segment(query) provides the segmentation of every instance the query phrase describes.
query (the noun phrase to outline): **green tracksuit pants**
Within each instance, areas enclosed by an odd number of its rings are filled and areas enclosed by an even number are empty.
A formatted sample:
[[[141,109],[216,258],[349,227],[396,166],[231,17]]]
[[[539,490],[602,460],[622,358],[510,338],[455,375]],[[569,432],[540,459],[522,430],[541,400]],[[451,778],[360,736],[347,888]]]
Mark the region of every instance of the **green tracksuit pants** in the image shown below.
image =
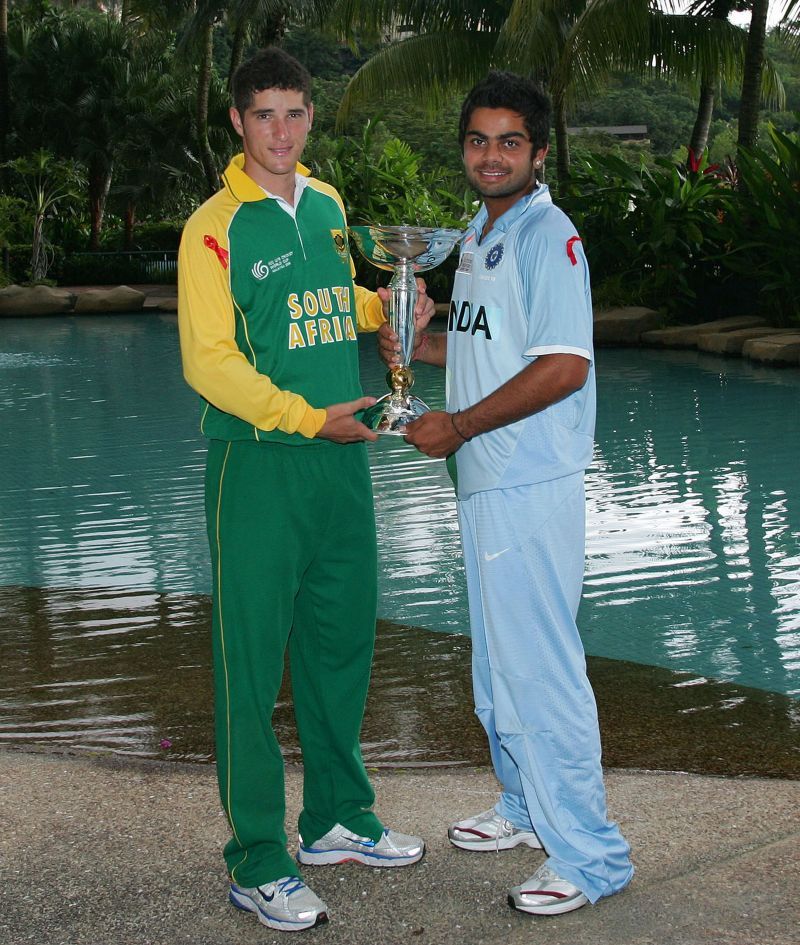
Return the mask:
[[[372,490],[364,443],[343,446],[321,441],[301,447],[252,441],[210,441],[206,475],[206,509],[213,578],[213,636],[217,769],[222,804],[233,832],[224,852],[229,874],[237,884],[250,888],[300,871],[287,850],[283,761],[271,720],[283,673],[285,651],[288,644],[295,714],[304,767],[304,796],[299,828],[305,843],[313,843],[338,822],[360,835],[379,840],[383,827],[371,810],[375,798],[362,761],[359,738],[374,646],[376,606],[376,546]]]

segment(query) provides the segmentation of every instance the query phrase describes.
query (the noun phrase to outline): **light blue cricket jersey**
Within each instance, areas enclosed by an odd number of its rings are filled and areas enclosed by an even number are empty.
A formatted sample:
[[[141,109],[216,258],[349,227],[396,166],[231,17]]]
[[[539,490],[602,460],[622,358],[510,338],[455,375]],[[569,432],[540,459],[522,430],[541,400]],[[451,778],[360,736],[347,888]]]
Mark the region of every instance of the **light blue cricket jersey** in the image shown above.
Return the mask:
[[[456,451],[458,498],[465,498],[476,492],[512,487],[559,478],[585,469],[591,462],[596,408],[592,336],[593,323],[588,266],[576,232],[569,218],[553,204],[547,185],[541,185],[502,215],[482,243],[477,242],[488,215],[484,205],[470,224],[462,244],[448,320],[447,367],[447,410],[465,409],[487,396],[542,354],[575,353],[591,362],[585,386],[565,399],[525,419],[474,438]]]

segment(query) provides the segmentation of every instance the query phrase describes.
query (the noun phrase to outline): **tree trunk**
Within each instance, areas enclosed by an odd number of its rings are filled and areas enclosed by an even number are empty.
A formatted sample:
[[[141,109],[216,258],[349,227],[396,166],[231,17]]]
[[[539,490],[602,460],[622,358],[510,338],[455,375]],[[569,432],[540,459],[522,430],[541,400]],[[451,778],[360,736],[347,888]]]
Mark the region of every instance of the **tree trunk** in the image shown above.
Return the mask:
[[[209,23],[205,28],[204,40],[202,46],[202,56],[198,78],[198,84],[196,104],[196,119],[199,156],[205,175],[209,196],[214,194],[220,188],[219,172],[208,139],[208,109],[212,67],[213,39],[213,24]]]
[[[769,0],[753,0],[752,12],[744,63],[742,90],[740,101],[737,147],[742,148],[751,148],[756,144],[758,135],[758,124],[761,89]]]
[[[133,249],[134,241],[134,233],[136,218],[136,203],[132,200],[126,204],[124,219],[124,241],[123,248],[129,251]]]
[[[96,164],[90,164],[88,176],[90,213],[90,238],[89,247],[90,251],[97,251],[100,247],[100,235],[102,228],[106,202],[112,179],[113,165],[107,166]]]
[[[696,118],[692,133],[689,146],[695,157],[699,160],[701,155],[707,148],[709,131],[713,113],[715,98],[715,84],[708,82],[702,82]]]
[[[232,43],[231,58],[229,67],[228,80],[227,85],[230,92],[232,85],[233,76],[236,70],[241,63],[242,59],[247,30],[243,22],[239,20],[233,34]]]
[[[247,14],[241,16],[233,31],[231,58],[228,76],[228,89],[231,90],[233,75],[242,61],[245,45],[249,35],[255,34],[261,46],[269,46],[277,44],[284,35],[286,27],[286,17],[278,13],[274,13],[258,25],[257,30],[248,27],[248,18]],[[252,14],[249,19],[253,19]]]
[[[31,261],[31,282],[35,284],[42,281],[46,277],[47,267],[46,253],[43,234],[44,214],[37,213],[34,218],[32,238]]]
[[[10,130],[10,125],[9,106],[10,108],[8,65],[8,0],[0,0],[0,166],[8,160],[8,138]],[[3,166],[0,170],[0,181],[3,185],[4,189],[7,182],[7,169]]]
[[[570,157],[567,124],[566,108],[563,99],[554,103],[555,118],[554,116],[556,147],[556,175],[559,186],[562,193],[570,178]]]

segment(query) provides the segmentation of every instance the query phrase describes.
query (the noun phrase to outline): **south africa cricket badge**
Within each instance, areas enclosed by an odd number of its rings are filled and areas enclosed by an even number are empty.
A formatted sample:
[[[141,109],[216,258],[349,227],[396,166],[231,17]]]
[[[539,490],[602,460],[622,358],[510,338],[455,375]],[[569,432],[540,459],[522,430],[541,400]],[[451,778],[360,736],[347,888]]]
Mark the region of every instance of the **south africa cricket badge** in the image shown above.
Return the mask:
[[[336,251],[340,258],[345,262],[348,260],[349,256],[348,246],[344,231],[337,229],[332,229],[331,234]]]

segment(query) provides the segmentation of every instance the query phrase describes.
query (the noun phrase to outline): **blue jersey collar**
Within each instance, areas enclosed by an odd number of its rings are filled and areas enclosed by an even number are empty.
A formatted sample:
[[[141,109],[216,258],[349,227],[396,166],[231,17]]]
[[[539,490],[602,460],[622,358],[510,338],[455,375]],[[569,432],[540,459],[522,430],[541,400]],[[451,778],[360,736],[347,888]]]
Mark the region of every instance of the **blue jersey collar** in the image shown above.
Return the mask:
[[[532,193],[522,197],[495,221],[489,239],[495,232],[502,233],[507,232],[520,216],[536,205],[552,204],[552,198],[547,184],[540,184]],[[472,234],[477,242],[488,218],[488,212],[484,203],[467,228],[467,235]]]

